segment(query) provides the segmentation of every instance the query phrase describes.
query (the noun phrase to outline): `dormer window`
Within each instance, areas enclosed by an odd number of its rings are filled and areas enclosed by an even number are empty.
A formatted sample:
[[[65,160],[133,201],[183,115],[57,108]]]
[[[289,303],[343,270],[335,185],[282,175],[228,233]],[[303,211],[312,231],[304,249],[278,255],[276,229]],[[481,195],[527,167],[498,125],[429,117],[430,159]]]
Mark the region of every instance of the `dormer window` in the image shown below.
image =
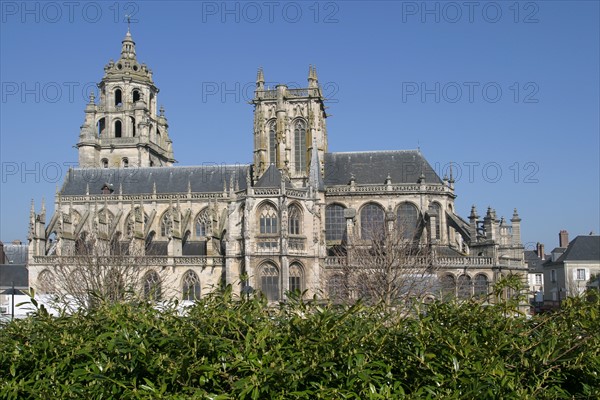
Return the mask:
[[[101,190],[103,195],[107,195],[112,194],[114,190],[111,188],[109,184],[104,184]]]

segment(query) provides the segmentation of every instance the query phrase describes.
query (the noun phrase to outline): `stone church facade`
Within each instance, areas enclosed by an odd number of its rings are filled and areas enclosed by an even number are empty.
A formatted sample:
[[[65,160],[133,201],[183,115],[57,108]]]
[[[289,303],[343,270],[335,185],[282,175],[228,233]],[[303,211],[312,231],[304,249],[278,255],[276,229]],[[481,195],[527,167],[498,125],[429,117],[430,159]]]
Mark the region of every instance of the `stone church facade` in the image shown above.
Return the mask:
[[[120,60],[106,64],[97,99],[91,94],[78,140],[79,168],[70,169],[61,188],[56,192],[54,215],[47,218],[44,204],[38,213],[32,203],[29,237],[29,283],[40,293],[51,293],[56,283],[52,268],[77,256],[81,242],[92,237],[97,242],[116,243],[129,256],[143,257],[143,275],[149,279],[157,273],[169,274],[162,291],[189,300],[207,293],[223,283],[231,284],[239,294],[250,287],[263,293],[271,300],[282,300],[290,290],[305,291],[305,296],[327,298],[333,284],[353,261],[343,249],[368,236],[367,225],[402,224],[414,242],[433,250],[436,277],[447,287],[467,295],[489,290],[489,286],[507,270],[526,275],[520,233],[520,219],[516,211],[508,223],[489,208],[481,218],[474,206],[467,220],[455,214],[455,194],[453,177],[440,178],[419,151],[377,151],[330,153],[328,147],[325,102],[315,67],[310,67],[306,89],[292,89],[282,85],[266,89],[262,69],[258,72],[254,99],[253,162],[247,165],[172,166],[175,161],[164,108],[157,109],[158,88],[154,84],[150,68],[138,62],[134,42],[129,31],[123,40]]]

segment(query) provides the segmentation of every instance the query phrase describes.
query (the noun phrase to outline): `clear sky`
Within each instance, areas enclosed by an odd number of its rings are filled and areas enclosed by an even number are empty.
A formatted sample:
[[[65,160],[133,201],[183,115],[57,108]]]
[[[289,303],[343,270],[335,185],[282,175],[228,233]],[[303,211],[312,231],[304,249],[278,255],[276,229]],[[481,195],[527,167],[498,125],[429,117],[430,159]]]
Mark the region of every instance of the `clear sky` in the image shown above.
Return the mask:
[[[599,56],[600,14],[598,1],[468,2],[357,1],[141,2],[39,2],[1,1],[1,108],[0,123],[1,149],[0,240],[26,239],[31,198],[38,209],[44,197],[51,216],[56,186],[61,184],[69,165],[77,163],[76,145],[88,91],[102,78],[104,64],[119,57],[121,42],[127,29],[125,14],[132,15],[131,29],[139,59],[153,70],[155,83],[161,90],[158,100],[165,107],[178,165],[200,165],[204,163],[250,163],[252,155],[252,107],[249,103],[258,66],[264,67],[266,83],[305,86],[309,64],[316,65],[320,82],[328,99],[329,152],[420,148],[432,166],[442,175],[455,163],[457,212],[466,218],[473,203],[482,215],[489,205],[508,220],[516,206],[521,217],[523,242],[529,249],[539,240],[549,249],[557,246],[559,229],[567,229],[572,237],[600,230]]]

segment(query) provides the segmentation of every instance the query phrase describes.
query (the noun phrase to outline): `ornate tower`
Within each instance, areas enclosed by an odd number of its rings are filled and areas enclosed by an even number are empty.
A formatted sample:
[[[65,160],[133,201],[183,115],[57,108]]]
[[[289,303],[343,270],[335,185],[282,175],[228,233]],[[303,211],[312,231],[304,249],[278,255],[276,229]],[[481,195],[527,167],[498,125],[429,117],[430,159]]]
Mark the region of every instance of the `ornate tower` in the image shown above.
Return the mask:
[[[121,56],[117,62],[110,61],[105,67],[105,75],[98,85],[100,92],[100,102],[96,104],[94,95],[90,94],[90,100],[85,110],[85,121],[81,127],[78,145],[80,167],[135,167],[170,166],[175,162],[172,147],[172,142],[168,134],[168,125],[162,106],[157,116],[157,95],[159,90],[153,83],[151,70],[144,64],[137,63],[135,44],[129,30],[122,42]]]
[[[256,84],[255,96],[252,102],[255,106],[254,115],[254,179],[258,180],[271,164],[275,165],[283,174],[288,176],[296,187],[303,187],[307,185],[311,167],[311,159],[324,160],[324,155],[327,151],[327,136],[325,120],[327,116],[325,110],[324,99],[321,88],[318,83],[316,68],[310,65],[308,77],[308,87],[300,89],[289,88],[285,85],[277,85],[274,89],[265,87],[263,71],[259,68]],[[311,157],[313,145],[318,149],[318,157]],[[323,165],[318,165],[318,170],[323,172]]]

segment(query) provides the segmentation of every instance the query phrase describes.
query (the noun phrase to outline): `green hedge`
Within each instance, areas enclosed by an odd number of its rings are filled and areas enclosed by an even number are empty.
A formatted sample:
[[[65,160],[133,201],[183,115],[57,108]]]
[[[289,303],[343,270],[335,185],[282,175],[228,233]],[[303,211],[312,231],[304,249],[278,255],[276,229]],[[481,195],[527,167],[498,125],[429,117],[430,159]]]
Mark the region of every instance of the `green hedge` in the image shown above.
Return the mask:
[[[195,303],[184,313],[174,304],[159,311],[150,304],[127,304],[105,305],[86,313],[53,317],[41,310],[31,317],[0,326],[0,399],[328,399],[545,399],[600,398],[600,300],[568,299],[559,312],[530,318],[506,317],[506,308],[469,303],[436,303],[408,318],[400,318],[379,308],[359,305],[343,308],[294,300],[276,309],[267,307],[262,298],[236,302],[228,290]]]

